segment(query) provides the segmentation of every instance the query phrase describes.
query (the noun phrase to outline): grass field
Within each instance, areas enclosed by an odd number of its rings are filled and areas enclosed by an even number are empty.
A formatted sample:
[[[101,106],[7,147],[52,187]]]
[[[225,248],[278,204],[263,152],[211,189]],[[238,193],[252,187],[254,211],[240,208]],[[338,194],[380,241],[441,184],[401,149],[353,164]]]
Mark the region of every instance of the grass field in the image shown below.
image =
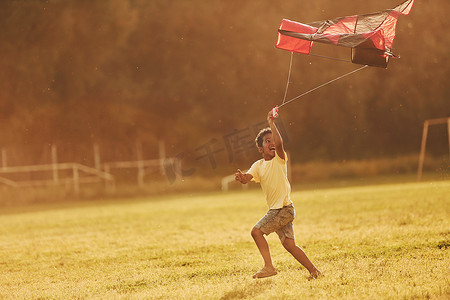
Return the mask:
[[[35,299],[83,298],[238,299],[450,299],[450,181],[440,182],[389,184],[296,191],[291,195],[298,213],[294,222],[297,242],[324,274],[324,278],[308,281],[307,272],[283,248],[274,234],[268,237],[274,262],[279,271],[277,276],[256,280],[250,276],[262,266],[262,261],[250,235],[251,228],[266,211],[266,205],[261,191],[255,189],[226,193],[122,199],[107,203],[103,201],[91,203],[40,206],[26,210],[10,209],[0,214],[0,298]]]

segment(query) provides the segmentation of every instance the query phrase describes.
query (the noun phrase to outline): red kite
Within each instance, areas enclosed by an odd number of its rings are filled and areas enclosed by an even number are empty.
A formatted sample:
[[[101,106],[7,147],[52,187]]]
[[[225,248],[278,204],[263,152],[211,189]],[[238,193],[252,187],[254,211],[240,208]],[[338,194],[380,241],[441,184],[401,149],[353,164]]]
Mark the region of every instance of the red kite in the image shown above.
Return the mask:
[[[409,15],[415,0],[407,0],[394,8],[375,13],[342,17],[337,18],[332,20],[320,21],[304,24],[284,19],[279,27],[276,47],[282,49],[298,53],[309,54],[314,41],[318,42],[351,48],[351,59],[352,63],[386,68],[390,57],[394,56],[391,51],[396,32],[396,28],[397,20],[400,15]]]

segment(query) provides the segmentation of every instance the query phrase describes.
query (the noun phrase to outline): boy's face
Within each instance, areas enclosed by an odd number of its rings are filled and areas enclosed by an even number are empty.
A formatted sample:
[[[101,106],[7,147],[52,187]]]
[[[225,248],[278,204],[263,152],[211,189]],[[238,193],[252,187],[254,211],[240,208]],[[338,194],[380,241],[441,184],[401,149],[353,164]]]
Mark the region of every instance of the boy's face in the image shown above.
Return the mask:
[[[273,141],[272,134],[273,133],[266,133],[263,138],[263,142],[262,147],[258,147],[259,152],[260,152],[265,160],[270,160],[274,158],[275,156],[275,145]]]

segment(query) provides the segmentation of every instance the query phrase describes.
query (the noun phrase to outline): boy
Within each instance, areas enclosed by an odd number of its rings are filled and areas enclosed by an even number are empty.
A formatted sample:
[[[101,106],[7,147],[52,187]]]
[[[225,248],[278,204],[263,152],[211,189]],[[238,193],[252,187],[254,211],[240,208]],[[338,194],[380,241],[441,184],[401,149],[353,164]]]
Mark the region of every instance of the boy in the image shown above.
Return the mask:
[[[284,150],[282,139],[274,121],[273,111],[271,110],[267,117],[268,123],[270,127],[260,131],[255,140],[257,147],[263,158],[255,162],[247,172],[245,173],[238,169],[235,175],[235,179],[243,184],[245,184],[252,180],[261,184],[262,189],[266,196],[266,200],[269,207],[269,211],[252,229],[251,234],[264,260],[264,267],[259,271],[253,275],[253,278],[262,278],[272,276],[278,274],[272,263],[268,244],[264,236],[273,232],[277,233],[285,249],[310,272],[310,278],[316,278],[322,275],[321,273],[308,258],[302,249],[295,244],[294,234],[292,221],[295,215],[295,210],[292,202],[290,196],[291,187],[287,177],[287,155]]]

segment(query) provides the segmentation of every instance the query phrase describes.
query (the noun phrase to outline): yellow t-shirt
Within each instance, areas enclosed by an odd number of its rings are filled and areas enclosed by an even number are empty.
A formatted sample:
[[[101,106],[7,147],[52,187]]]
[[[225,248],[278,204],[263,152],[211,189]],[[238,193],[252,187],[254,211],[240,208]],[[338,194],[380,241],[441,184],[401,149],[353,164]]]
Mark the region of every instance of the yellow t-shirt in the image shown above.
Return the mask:
[[[280,158],[276,153],[275,157],[271,160],[267,160],[261,159],[255,162],[247,172],[253,176],[253,180],[261,185],[262,189],[266,196],[266,199],[269,209],[278,209],[291,204],[292,202],[290,198],[291,187],[287,175],[287,155],[285,152],[285,159]]]

